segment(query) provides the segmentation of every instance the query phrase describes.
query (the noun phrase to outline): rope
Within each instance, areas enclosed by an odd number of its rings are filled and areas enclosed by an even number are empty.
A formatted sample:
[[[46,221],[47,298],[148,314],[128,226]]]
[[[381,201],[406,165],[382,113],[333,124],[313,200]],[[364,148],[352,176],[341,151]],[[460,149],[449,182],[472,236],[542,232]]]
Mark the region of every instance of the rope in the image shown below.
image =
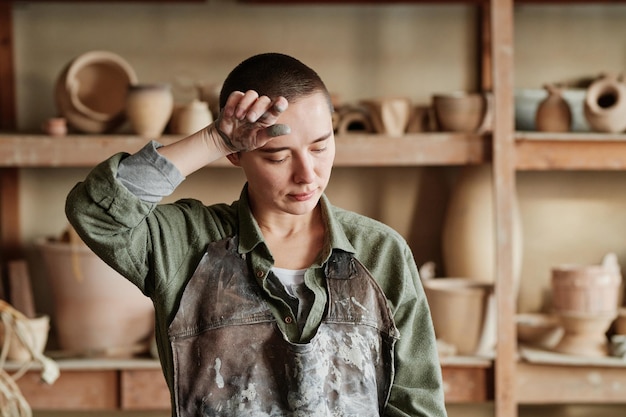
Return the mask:
[[[32,410],[15,382],[21,377],[35,364],[41,365],[42,369],[41,376],[43,381],[49,384],[53,384],[59,376],[59,369],[56,363],[39,352],[34,345],[35,336],[28,324],[28,318],[5,301],[0,300],[0,316],[4,329],[4,340],[0,354],[0,417],[32,417]],[[15,373],[10,374],[4,369],[11,339],[17,335],[18,341],[29,351],[30,359],[21,364],[20,368]]]

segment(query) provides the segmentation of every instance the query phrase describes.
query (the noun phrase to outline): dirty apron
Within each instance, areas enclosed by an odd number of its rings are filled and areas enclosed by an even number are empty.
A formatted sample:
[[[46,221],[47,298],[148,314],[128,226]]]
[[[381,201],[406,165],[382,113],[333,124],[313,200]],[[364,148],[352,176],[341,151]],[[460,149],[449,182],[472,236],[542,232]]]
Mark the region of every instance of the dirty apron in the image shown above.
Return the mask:
[[[325,268],[328,297],[327,312],[312,340],[304,344],[290,343],[282,334],[265,300],[267,296],[254,278],[248,260],[237,252],[237,238],[229,238],[210,245],[184,291],[178,311],[168,330],[174,361],[175,412],[178,417],[214,416],[219,417],[276,417],[280,416],[301,417],[347,416],[370,417],[381,415],[388,399],[394,372],[394,346],[398,333],[384,294],[365,267],[349,253],[335,250]]]

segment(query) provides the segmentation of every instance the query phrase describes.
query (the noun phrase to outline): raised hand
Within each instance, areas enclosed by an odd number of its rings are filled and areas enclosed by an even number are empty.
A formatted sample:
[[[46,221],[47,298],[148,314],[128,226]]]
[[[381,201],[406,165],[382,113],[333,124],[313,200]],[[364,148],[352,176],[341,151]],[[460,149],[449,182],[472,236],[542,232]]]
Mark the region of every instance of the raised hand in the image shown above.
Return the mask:
[[[274,137],[286,134],[290,132],[289,126],[282,124],[276,124],[278,117],[287,109],[288,103],[284,97],[278,97],[273,100],[266,96],[261,96],[255,91],[250,90],[244,93],[236,91],[229,96],[225,105],[214,124],[226,147],[232,152],[249,151],[263,146]]]

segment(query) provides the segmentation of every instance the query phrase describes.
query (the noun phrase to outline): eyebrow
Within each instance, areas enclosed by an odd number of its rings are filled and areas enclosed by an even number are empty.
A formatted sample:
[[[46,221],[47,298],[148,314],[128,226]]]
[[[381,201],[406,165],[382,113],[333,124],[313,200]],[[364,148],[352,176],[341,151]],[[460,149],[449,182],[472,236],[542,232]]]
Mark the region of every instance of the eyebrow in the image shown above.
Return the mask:
[[[286,146],[284,147],[264,147],[257,149],[260,152],[271,154],[272,153],[278,153],[290,149],[290,148]],[[320,142],[324,141],[330,138],[332,132],[328,132],[328,133],[321,137],[315,140],[314,140],[310,143],[311,145]]]

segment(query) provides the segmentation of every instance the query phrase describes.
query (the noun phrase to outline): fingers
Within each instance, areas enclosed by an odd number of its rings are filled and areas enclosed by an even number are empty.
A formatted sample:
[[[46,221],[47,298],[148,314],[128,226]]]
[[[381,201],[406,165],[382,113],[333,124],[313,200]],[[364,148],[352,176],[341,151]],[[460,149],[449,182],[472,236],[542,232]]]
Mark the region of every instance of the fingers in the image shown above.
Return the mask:
[[[275,123],[279,115],[286,110],[288,103],[284,97],[279,97],[273,101],[267,96],[259,96],[257,92],[251,90],[244,93],[237,91],[233,92],[229,97],[223,110],[224,116],[234,118],[240,121],[245,121],[249,123],[258,123],[265,127]]]

